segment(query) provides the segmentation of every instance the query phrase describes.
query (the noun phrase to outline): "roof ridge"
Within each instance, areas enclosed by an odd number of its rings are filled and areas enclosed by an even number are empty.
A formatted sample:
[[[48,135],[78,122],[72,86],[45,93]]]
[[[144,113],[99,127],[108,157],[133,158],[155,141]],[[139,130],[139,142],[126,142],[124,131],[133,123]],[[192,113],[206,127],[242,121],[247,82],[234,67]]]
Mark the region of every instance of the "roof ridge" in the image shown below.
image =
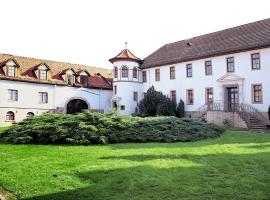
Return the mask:
[[[270,18],[265,18],[267,19],[259,20],[255,21],[239,25],[236,25],[236,26],[223,29],[209,33],[204,34],[195,36],[195,37],[188,38],[177,41],[176,42],[166,43],[164,46],[176,43],[186,41],[190,41],[188,40],[194,39],[200,37],[211,35],[217,33],[230,30],[244,26],[245,26],[256,23],[262,22],[270,19]]]
[[[2,53],[0,53],[0,55],[4,55],[13,57],[17,57],[25,59],[32,59],[38,61],[40,61],[42,63],[51,62],[64,64],[71,65],[71,66],[74,65],[86,67],[96,68],[97,69],[106,70],[110,71],[110,69],[108,69],[101,67],[96,67],[88,65],[82,64],[71,63],[69,62],[51,60],[47,59],[39,58],[30,57],[17,55]]]

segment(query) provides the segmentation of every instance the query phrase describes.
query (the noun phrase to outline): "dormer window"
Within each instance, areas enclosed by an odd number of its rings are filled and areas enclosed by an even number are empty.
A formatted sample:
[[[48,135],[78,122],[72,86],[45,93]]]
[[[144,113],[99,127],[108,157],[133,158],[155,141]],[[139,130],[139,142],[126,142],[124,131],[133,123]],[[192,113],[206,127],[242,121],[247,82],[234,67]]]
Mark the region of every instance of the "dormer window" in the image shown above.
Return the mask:
[[[86,87],[84,88],[88,87],[88,75],[80,75],[80,81],[83,87]]]
[[[40,70],[39,71],[39,79],[42,80],[47,80],[47,70],[43,69],[42,69]]]
[[[67,74],[67,84],[69,85],[73,85],[74,83],[74,76],[71,74]]]
[[[7,76],[15,77],[15,73],[16,71],[14,66],[7,66]]]

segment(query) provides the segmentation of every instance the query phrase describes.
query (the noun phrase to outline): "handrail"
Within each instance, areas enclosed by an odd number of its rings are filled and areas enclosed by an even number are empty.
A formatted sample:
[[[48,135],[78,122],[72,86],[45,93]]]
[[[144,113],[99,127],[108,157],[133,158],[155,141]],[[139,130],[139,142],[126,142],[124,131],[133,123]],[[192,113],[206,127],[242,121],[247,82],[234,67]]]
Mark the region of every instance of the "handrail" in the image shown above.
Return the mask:
[[[250,128],[251,126],[251,118],[255,118],[261,122],[263,124],[262,125],[266,126],[268,125],[268,121],[266,117],[256,108],[253,106],[249,104],[243,103],[232,103],[227,105],[227,107],[225,107],[223,102],[221,101],[214,101],[214,102],[203,104],[198,110],[198,118],[204,118],[207,113],[207,111],[226,111],[237,112],[242,119],[246,122],[248,127]]]

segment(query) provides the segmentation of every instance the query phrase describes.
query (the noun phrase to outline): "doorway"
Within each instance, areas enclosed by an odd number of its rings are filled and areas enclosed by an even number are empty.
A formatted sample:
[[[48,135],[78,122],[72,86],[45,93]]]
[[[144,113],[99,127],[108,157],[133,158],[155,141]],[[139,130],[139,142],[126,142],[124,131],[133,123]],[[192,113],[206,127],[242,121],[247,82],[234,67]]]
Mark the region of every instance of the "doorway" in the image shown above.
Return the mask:
[[[239,99],[239,94],[238,87],[236,86],[232,86],[234,87],[228,87],[226,88],[227,94],[227,106],[226,106],[228,111],[231,112],[233,112],[237,110],[238,109]]]

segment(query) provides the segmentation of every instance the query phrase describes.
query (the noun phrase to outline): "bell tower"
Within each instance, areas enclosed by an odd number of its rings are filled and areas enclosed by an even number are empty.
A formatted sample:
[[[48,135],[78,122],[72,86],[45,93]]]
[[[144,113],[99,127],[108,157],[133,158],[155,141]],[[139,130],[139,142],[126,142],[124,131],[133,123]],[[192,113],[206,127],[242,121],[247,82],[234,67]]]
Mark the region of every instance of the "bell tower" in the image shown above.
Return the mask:
[[[120,114],[126,114],[128,115],[134,113],[136,108],[137,104],[142,97],[142,74],[139,68],[140,64],[142,60],[134,55],[127,47],[127,42],[125,42],[125,49],[121,51],[118,55],[108,60],[113,64],[113,96],[111,100],[112,109],[117,108]]]

